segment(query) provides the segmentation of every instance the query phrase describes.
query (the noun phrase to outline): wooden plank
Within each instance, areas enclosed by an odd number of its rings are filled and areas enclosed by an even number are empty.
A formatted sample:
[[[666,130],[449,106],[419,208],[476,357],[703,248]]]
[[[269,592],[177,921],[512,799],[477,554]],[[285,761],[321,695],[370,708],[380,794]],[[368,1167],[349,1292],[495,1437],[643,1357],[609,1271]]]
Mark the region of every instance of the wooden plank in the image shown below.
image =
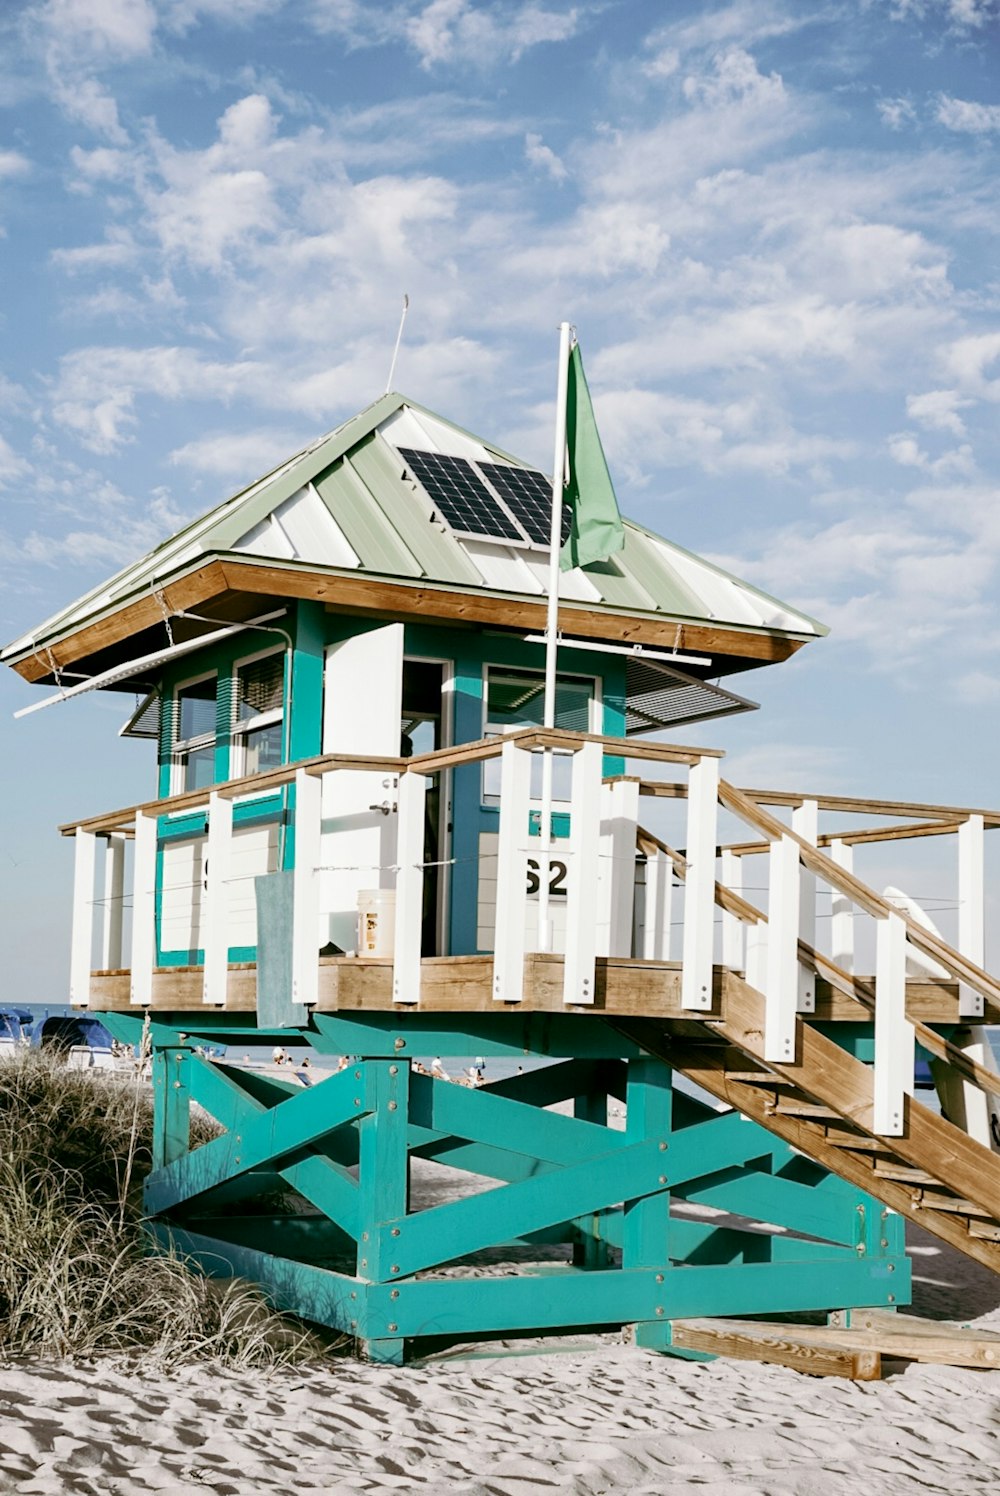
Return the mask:
[[[981,968],[985,965],[985,901],[984,870],[985,866],[984,819],[982,815],[972,815],[958,829],[958,950]],[[981,993],[963,981],[959,989],[959,1012],[962,1018],[982,1019],[985,999]]]
[[[820,810],[854,812],[859,814],[925,817],[934,817],[941,828],[940,835],[955,829],[962,820],[973,815],[983,815],[987,830],[1000,826],[1000,811],[951,806],[828,795],[788,793],[741,787],[738,792],[760,806],[795,807],[813,799]],[[640,794],[663,798],[686,798],[687,790],[684,783],[644,781],[640,785]],[[767,849],[761,843],[730,844],[740,854],[747,855]],[[867,835],[867,831],[854,833],[826,833],[820,840],[846,835]]]
[[[941,1322],[921,1321],[911,1316],[897,1315],[898,1324],[889,1323],[895,1317],[886,1312],[851,1310],[851,1325],[846,1328],[793,1326],[795,1336],[805,1344],[820,1346],[830,1337],[845,1348],[861,1352],[869,1350],[884,1357],[938,1365],[964,1366],[976,1368],[1000,1367],[1000,1337]]]
[[[204,955],[203,1000],[208,1003],[225,1003],[228,977],[229,927],[229,884],[232,860],[233,800],[214,792],[209,799],[209,811],[205,889],[202,901],[202,919]]]
[[[595,872],[600,846],[600,821],[602,752],[598,744],[587,744],[573,759],[572,772],[568,896],[563,996],[564,1003],[591,1005],[594,1001],[598,927],[598,882]],[[635,837],[634,822],[631,843],[634,858]]]
[[[795,1050],[799,988],[799,929],[800,861],[797,840],[782,834],[771,843],[768,879],[768,921],[763,1058],[767,1061],[787,1061],[794,1056]]]
[[[12,667],[26,680],[36,682],[52,674],[52,665],[64,667],[137,634],[163,621],[163,612],[159,601],[147,590],[136,602],[106,612],[89,624],[26,654],[24,659],[12,663]],[[226,588],[222,567],[214,560],[199,566],[164,584],[159,591],[170,613],[196,608],[224,595]],[[223,625],[231,620],[220,615],[218,622]]]
[[[882,1136],[897,1137],[904,1131],[904,1107],[906,1094],[914,1091],[914,1029],[905,1016],[906,952],[906,927],[899,913],[891,913],[877,922],[876,1000],[874,1017],[873,1130]]]
[[[86,1005],[89,997],[93,936],[96,858],[96,836],[82,828],[77,828],[75,834],[74,878],[71,934],[70,977],[70,1002],[76,1005]]]
[[[318,994],[318,977],[319,879],[318,868],[321,858],[321,827],[322,781],[300,768],[295,775],[295,857],[293,873],[292,1001],[297,1004],[315,1004]]]
[[[503,744],[501,756],[501,788],[496,903],[495,946],[492,977],[492,997],[495,1002],[522,1002],[524,994],[524,959],[526,951],[526,843],[528,832],[531,754],[509,738]]]
[[[394,1002],[419,1003],[421,983],[421,950],[424,890],[425,818],[428,777],[416,772],[407,772],[400,776],[398,792],[398,810],[395,930],[392,988]]]
[[[120,968],[123,958],[123,924],[125,857],[126,838],[120,834],[113,834],[107,838],[105,857],[104,902],[101,936],[101,966],[106,969]]]
[[[134,849],[132,904],[131,980],[130,995],[132,1003],[148,1004],[152,994],[152,978],[156,957],[156,940],[155,895],[157,852],[157,822],[155,817],[140,814],[137,818]]]
[[[546,603],[532,596],[493,593],[483,587],[467,592],[427,581],[414,585],[373,577],[339,574],[328,568],[309,569],[296,562],[283,565],[227,556],[221,564],[226,584],[234,591],[309,598],[325,603],[330,611],[389,616],[394,619],[411,616],[514,628],[520,633],[544,631]],[[597,640],[658,645],[677,650],[727,655],[763,661],[783,661],[800,648],[808,639],[715,624],[697,624],[665,614],[635,614],[594,603],[582,609],[565,602],[560,606],[560,626],[565,633]]]
[[[717,761],[707,757],[691,767],[688,780],[689,790],[686,835],[685,897],[682,952],[683,973],[682,1001],[686,1009],[696,1010],[709,1008],[712,1002],[714,930],[716,883],[715,875],[719,773]]]
[[[722,1319],[671,1320],[671,1342],[674,1347],[737,1359],[779,1364],[809,1375],[842,1377],[854,1380],[878,1380],[882,1374],[878,1349],[849,1347],[841,1338],[841,1331],[825,1330],[818,1336],[801,1335],[801,1326],[787,1324],[771,1325],[758,1322]]]

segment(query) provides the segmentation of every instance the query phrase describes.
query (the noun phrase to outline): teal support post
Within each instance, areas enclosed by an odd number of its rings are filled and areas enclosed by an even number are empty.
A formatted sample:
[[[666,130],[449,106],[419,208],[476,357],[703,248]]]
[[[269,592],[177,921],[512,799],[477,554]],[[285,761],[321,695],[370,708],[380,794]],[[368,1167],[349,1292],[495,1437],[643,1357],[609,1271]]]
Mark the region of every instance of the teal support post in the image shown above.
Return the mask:
[[[357,1247],[357,1277],[369,1283],[391,1283],[400,1270],[393,1258],[400,1230],[388,1224],[406,1218],[409,1202],[409,1165],[408,1146],[410,1062],[366,1060],[357,1067],[357,1072],[366,1071],[372,1110],[358,1123],[359,1157],[360,1230]],[[404,1351],[404,1338],[397,1334],[390,1307],[389,1315],[375,1315],[361,1344],[367,1360],[401,1365]]]
[[[582,1239],[574,1240],[572,1253],[574,1266],[590,1269],[607,1268],[611,1262],[611,1246],[599,1237],[599,1218],[595,1215],[583,1218],[585,1225],[585,1233]],[[607,1127],[608,1117],[608,1097],[606,1091],[591,1090],[574,1098],[574,1118]]]
[[[153,1122],[152,1169],[162,1168],[185,1155],[190,1145],[190,1089],[187,1072],[189,1053],[185,1048],[155,1048],[153,1062],[154,1113]]]
[[[669,1179],[671,1161],[670,1150],[673,1101],[673,1078],[671,1068],[658,1059],[647,1057],[628,1061],[626,1097],[627,1113],[626,1135],[631,1143],[656,1139],[660,1146],[665,1176]],[[669,1261],[670,1193],[665,1189],[641,1199],[626,1201],[624,1207],[622,1265],[625,1269],[643,1267],[666,1267]]]

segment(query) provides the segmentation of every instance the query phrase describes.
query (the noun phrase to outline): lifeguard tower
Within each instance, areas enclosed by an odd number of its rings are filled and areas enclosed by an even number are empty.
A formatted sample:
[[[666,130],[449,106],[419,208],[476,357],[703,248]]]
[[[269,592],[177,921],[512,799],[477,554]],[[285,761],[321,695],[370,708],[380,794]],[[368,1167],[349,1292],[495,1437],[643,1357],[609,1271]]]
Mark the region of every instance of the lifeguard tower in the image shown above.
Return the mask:
[[[278,1304],[354,1336],[370,1357],[396,1361],[414,1343],[622,1325],[643,1345],[693,1355],[691,1317],[893,1309],[910,1301],[903,1215],[1000,1272],[1000,1163],[990,1131],[1000,1083],[978,1029],[1000,1019],[1000,984],[983,970],[983,843],[996,811],[735,788],[720,774],[721,752],[682,744],[685,725],[753,708],[727,681],[781,662],[825,631],[816,621],[630,521],[619,555],[565,576],[555,726],[541,718],[550,481],[528,464],[394,393],[297,455],[2,652],[5,662],[61,699],[98,687],[142,696],[121,732],[157,742],[158,784],[146,803],[84,816],[61,830],[76,844],[70,999],[131,1043],[146,1029],[154,1054],[156,1153],[146,1195],[151,1231],[217,1272],[259,1280]],[[933,837],[956,839],[958,930],[947,944],[906,900],[886,898],[851,871],[856,846]],[[312,1087],[205,1057],[205,1046],[279,1044],[351,1062]],[[478,1187],[422,1209],[409,1190],[414,1159],[466,1171]],[[474,1089],[421,1073],[421,1056],[453,1066],[478,1054],[524,1068]],[[563,1246],[561,1258],[475,1279],[455,1270],[474,1253]],[[554,753],[554,843],[540,837],[539,762]],[[915,1097],[915,1056],[931,1059],[950,1121]],[[192,1101],[218,1119],[220,1136],[192,1152],[188,1124]],[[299,1209],[267,1211],[279,1187]]]

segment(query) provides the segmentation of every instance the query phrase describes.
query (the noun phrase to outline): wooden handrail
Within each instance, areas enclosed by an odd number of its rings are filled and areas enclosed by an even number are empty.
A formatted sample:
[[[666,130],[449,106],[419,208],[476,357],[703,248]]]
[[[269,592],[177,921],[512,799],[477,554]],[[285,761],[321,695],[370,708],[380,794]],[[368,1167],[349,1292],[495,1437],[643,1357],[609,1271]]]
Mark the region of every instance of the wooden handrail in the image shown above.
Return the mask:
[[[1000,1097],[1000,1075],[983,1067],[928,1025],[918,1020],[910,1020],[916,1039],[927,1051],[951,1065],[982,1091]],[[858,1002],[874,1016],[875,998],[867,983],[863,983],[806,942],[799,940],[798,947],[800,960],[837,989]],[[716,881],[716,902],[722,909],[748,923],[768,924],[767,915],[731,890]],[[681,879],[686,875],[687,861],[681,854],[643,827],[637,829],[637,844],[642,851],[654,850],[668,856]],[[986,1016],[985,1022],[1000,1020],[999,1011]]]
[[[618,737],[525,727],[512,732],[408,758],[335,754],[321,755],[260,772],[60,825],[60,835],[71,836],[79,829],[98,834],[128,829],[138,815],[159,816],[195,811],[208,805],[212,793],[228,799],[278,790],[293,781],[298,770],[316,776],[339,770],[368,770],[399,774],[407,772],[431,774],[500,756],[504,742],[513,740],[526,750],[549,747],[573,753],[586,743],[601,743],[609,754],[686,765],[694,764],[702,757],[723,757],[723,751],[663,743],[636,744]]]
[[[893,824],[889,826],[823,833],[817,837],[816,846],[827,847],[838,841],[847,845],[854,845],[923,838],[957,833],[962,821],[933,821],[908,824]],[[739,857],[763,854],[768,851],[771,842],[765,841],[728,844],[719,848]]]
[[[983,816],[987,829],[1000,828],[1000,811],[958,806],[882,800],[856,797],[808,794],[802,795],[743,787],[741,793],[760,805],[770,805],[794,808],[808,802],[815,802],[820,810],[857,814],[918,817],[952,825],[975,816]],[[681,799],[687,798],[687,785],[681,782],[642,781],[640,794],[653,797]],[[863,832],[849,833],[830,832],[831,838],[843,839],[846,834],[860,837]]]

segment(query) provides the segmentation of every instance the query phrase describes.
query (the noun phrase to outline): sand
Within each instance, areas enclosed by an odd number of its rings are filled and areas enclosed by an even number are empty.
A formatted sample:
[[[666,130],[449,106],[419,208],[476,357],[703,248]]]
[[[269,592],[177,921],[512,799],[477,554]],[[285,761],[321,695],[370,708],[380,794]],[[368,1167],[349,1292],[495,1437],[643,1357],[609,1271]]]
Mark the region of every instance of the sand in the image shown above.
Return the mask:
[[[189,1370],[170,1381],[105,1361],[69,1366],[22,1362],[0,1366],[0,1492],[126,1496],[150,1492],[215,1492],[222,1496],[312,1492],[447,1492],[457,1496],[619,1496],[651,1496],[688,1490],[711,1496],[890,1496],[901,1493],[996,1491],[1000,1486],[1000,1373],[898,1364],[881,1384],[802,1377],[783,1368],[722,1361],[698,1365],[655,1356],[605,1336],[513,1348],[463,1348],[437,1360],[395,1370],[340,1359],[325,1367],[261,1377]],[[914,1232],[915,1308],[932,1317],[952,1316],[1000,1327],[1000,1279]]]

